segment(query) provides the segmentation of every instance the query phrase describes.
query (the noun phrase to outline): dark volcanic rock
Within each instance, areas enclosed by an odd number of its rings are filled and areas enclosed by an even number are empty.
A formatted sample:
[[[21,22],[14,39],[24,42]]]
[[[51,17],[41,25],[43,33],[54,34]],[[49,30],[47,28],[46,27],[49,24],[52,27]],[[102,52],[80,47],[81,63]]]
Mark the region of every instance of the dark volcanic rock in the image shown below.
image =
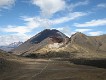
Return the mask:
[[[62,33],[57,30],[51,30],[47,29],[43,31],[36,36],[32,38],[34,39],[30,40],[30,42],[36,44],[34,43],[39,43],[45,39],[47,38],[51,38],[52,40],[52,41],[61,43],[62,42],[65,40],[63,39],[67,37]]]
[[[72,53],[77,56],[74,57],[95,58],[106,58],[106,35],[96,36],[88,36],[82,33],[78,32],[72,35],[71,38],[69,38],[65,35],[59,31],[54,29],[53,30],[47,29],[39,33],[25,42],[17,48],[12,51],[14,54],[19,55],[25,56],[31,54],[37,54],[35,53],[45,54],[51,52],[62,52],[60,51],[66,52],[71,54]],[[57,44],[54,44],[55,43]]]
[[[32,53],[37,50],[49,44],[58,43],[63,43],[63,45],[67,44],[67,43],[69,39],[66,35],[59,31],[54,29],[53,30],[47,29],[39,33],[33,37],[28,40],[17,48],[13,50],[13,53],[17,55],[19,55],[27,53]]]

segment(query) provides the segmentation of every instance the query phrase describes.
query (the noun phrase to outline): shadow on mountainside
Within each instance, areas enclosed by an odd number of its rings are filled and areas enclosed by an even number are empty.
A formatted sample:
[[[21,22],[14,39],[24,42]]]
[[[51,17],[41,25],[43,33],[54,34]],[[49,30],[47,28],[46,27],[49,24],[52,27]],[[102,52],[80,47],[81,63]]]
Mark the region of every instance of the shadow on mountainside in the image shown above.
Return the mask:
[[[100,68],[105,68],[106,70],[106,59],[71,59],[70,62],[71,62],[78,65],[83,65],[92,66]]]
[[[67,52],[49,52],[45,54],[41,54],[39,53],[33,54],[33,53],[26,56],[25,57],[36,59],[43,58],[41,59],[49,58],[55,60],[63,60],[61,61],[65,60],[70,61],[70,62],[75,64],[80,65],[92,66],[100,68],[105,68],[106,70],[106,59],[92,59],[94,58],[90,59],[82,58],[79,59],[75,58],[75,54],[74,54]]]

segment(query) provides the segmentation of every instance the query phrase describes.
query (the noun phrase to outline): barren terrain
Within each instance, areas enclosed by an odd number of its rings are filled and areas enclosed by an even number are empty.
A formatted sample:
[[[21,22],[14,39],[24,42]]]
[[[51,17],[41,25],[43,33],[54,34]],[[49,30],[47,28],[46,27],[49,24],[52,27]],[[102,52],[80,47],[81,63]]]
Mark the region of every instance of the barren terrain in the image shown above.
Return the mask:
[[[92,67],[94,66],[81,65],[73,64],[73,63],[66,60],[62,60],[61,62],[61,60],[53,59],[32,59],[24,58],[20,58],[18,59],[13,59],[5,60],[1,60],[0,67],[0,80],[106,80],[106,69],[102,68]]]

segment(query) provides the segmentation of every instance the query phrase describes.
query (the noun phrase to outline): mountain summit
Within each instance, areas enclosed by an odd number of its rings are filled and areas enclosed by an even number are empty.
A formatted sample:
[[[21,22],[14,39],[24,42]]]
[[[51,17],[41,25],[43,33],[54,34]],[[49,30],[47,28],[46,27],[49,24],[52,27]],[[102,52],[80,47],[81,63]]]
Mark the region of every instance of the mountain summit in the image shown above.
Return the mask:
[[[13,53],[17,55],[26,55],[30,53],[33,53],[38,50],[44,47],[45,46],[51,44],[49,45],[53,45],[49,47],[53,48],[51,47],[55,48],[53,47],[58,48],[62,46],[65,46],[67,43],[69,39],[66,35],[59,31],[55,29],[49,30],[51,29],[46,29],[42,31],[36,35],[25,42],[17,48],[13,50]]]
[[[12,51],[13,53],[14,54],[23,56],[27,56],[33,54],[42,55],[46,55],[47,57],[49,53],[49,56],[54,55],[54,56],[57,55],[59,56],[61,54],[63,56],[67,56],[67,53],[69,58],[71,56],[69,55],[74,55],[74,57],[81,58],[93,58],[91,57],[98,58],[105,58],[106,56],[106,35],[96,36],[88,36],[80,32],[78,32],[74,34],[73,34],[69,39],[66,35],[59,31],[54,29],[53,30],[48,29],[44,30],[28,40],[18,47]],[[58,53],[60,54],[57,54]]]

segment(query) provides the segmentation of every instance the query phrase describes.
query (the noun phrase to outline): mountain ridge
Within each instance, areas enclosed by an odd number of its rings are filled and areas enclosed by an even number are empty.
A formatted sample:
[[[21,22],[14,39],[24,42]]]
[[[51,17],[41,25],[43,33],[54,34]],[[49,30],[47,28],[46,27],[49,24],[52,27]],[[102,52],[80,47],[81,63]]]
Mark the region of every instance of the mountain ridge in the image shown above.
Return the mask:
[[[19,42],[21,41],[17,42],[14,42],[6,46],[0,46],[0,49],[5,51],[8,52],[15,48],[16,48],[24,42]]]
[[[17,48],[12,51],[13,53],[14,54],[24,56],[26,56],[30,54],[43,54],[43,55],[50,52],[55,52],[57,53],[64,52],[76,55],[75,57],[84,57],[88,58],[92,57],[99,58],[99,57],[101,58],[105,58],[106,56],[106,46],[105,48],[106,44],[106,35],[96,36],[92,37],[94,36],[88,36],[80,32],[78,32],[72,35],[70,38],[66,36],[66,35],[59,31],[54,29],[53,30],[47,29],[43,31],[42,31],[36,35],[25,42]]]
[[[28,53],[32,53],[32,52],[37,50],[47,45],[47,44],[60,43],[61,44],[62,43],[61,47],[62,46],[64,45],[68,42],[69,38],[68,37],[59,31],[54,29],[50,30],[51,29],[48,29],[44,30],[39,33],[25,42],[17,48],[13,50],[13,53],[16,54],[18,53],[20,55],[21,54]]]

